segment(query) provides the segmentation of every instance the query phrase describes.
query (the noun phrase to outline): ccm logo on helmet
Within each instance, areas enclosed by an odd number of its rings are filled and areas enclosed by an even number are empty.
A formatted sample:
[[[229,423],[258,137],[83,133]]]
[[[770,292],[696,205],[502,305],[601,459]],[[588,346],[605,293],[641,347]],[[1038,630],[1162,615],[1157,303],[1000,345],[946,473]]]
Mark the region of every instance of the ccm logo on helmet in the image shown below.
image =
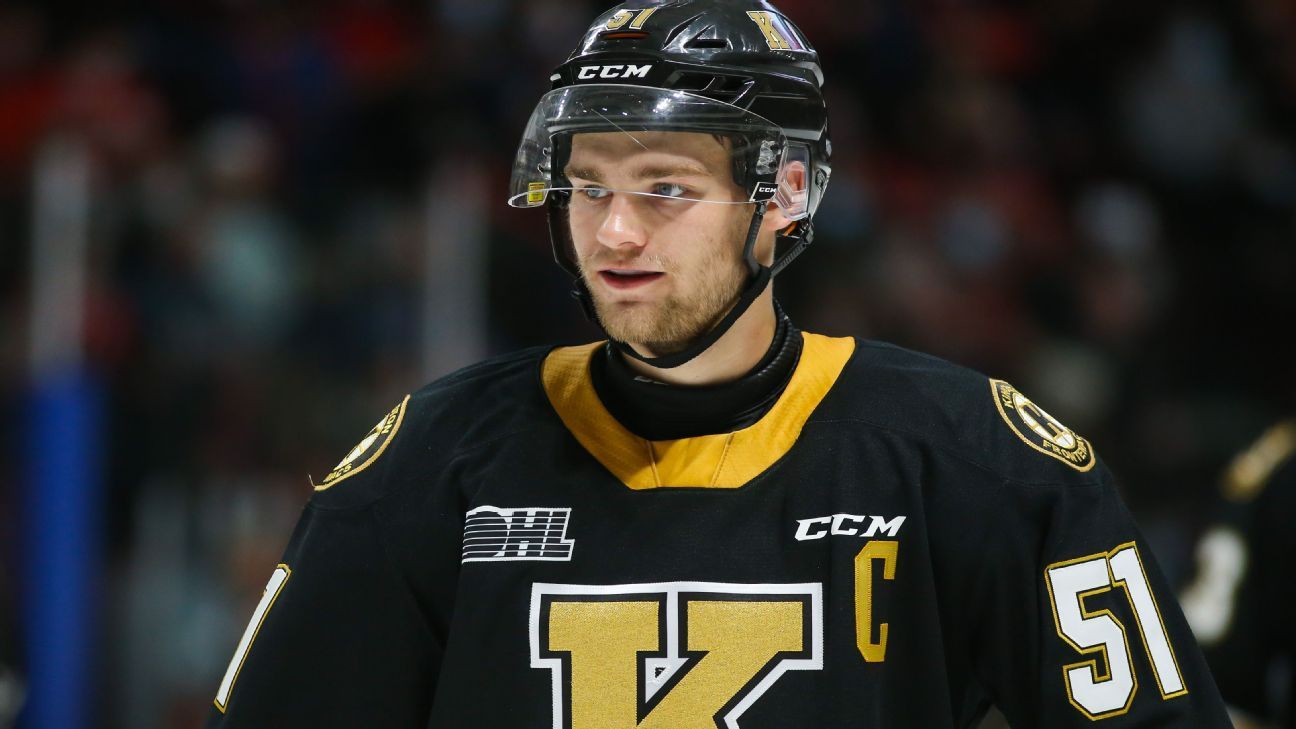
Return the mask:
[[[652,64],[637,65],[633,64],[615,64],[611,65],[601,65],[581,66],[576,78],[583,80],[589,80],[599,78],[603,79],[636,78],[645,78],[652,67]]]
[[[758,182],[755,186],[750,201],[753,202],[765,202],[773,198],[778,191],[778,187],[775,183],[765,182]]]

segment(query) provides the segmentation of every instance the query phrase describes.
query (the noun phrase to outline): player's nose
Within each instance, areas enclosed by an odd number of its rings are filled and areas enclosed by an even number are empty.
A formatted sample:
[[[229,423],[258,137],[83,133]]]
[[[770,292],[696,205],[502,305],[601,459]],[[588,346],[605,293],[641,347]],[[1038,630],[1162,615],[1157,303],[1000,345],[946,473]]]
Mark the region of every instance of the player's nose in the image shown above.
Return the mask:
[[[639,206],[633,194],[613,193],[607,207],[605,215],[597,231],[597,239],[600,244],[610,248],[641,247],[647,243],[647,232],[640,215]]]

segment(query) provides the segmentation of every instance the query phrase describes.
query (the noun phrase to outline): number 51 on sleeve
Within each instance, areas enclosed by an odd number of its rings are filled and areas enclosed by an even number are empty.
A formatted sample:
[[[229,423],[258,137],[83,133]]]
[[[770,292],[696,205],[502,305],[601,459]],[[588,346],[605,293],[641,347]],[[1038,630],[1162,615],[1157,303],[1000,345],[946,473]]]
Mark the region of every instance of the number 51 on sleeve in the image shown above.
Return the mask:
[[[1121,587],[1131,607],[1162,698],[1167,699],[1186,694],[1186,688],[1158,608],[1150,588],[1135,544],[1131,541],[1111,551],[1052,564],[1046,568],[1045,573],[1057,634],[1081,655],[1095,657],[1063,666],[1064,680],[1070,703],[1089,719],[1102,719],[1128,712],[1138,686],[1125,626],[1109,609],[1091,610],[1085,604],[1086,599]]]

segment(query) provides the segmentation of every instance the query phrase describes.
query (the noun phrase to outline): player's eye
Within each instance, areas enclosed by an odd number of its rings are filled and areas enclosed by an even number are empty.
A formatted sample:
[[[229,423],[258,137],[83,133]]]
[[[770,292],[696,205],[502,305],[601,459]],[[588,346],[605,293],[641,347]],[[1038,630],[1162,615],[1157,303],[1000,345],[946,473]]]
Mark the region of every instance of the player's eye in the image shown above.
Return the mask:
[[[659,196],[672,198],[683,197],[689,192],[688,188],[676,183],[658,183],[653,185],[652,189],[652,193]]]
[[[590,200],[600,200],[609,196],[612,191],[603,188],[592,186],[578,188],[579,194]]]

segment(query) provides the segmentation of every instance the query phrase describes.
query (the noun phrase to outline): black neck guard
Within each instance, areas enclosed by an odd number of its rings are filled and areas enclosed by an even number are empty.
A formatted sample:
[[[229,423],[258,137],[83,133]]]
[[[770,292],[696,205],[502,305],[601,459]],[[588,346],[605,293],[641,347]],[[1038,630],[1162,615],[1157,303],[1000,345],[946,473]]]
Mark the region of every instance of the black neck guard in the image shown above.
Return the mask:
[[[591,359],[591,377],[597,394],[613,416],[634,434],[649,440],[669,440],[735,431],[752,425],[768,412],[786,387],[799,359],[803,340],[798,329],[779,311],[776,331],[770,347],[762,359],[750,372],[734,382],[717,385],[692,387],[671,385],[652,380],[634,371],[617,348],[608,345]]]

